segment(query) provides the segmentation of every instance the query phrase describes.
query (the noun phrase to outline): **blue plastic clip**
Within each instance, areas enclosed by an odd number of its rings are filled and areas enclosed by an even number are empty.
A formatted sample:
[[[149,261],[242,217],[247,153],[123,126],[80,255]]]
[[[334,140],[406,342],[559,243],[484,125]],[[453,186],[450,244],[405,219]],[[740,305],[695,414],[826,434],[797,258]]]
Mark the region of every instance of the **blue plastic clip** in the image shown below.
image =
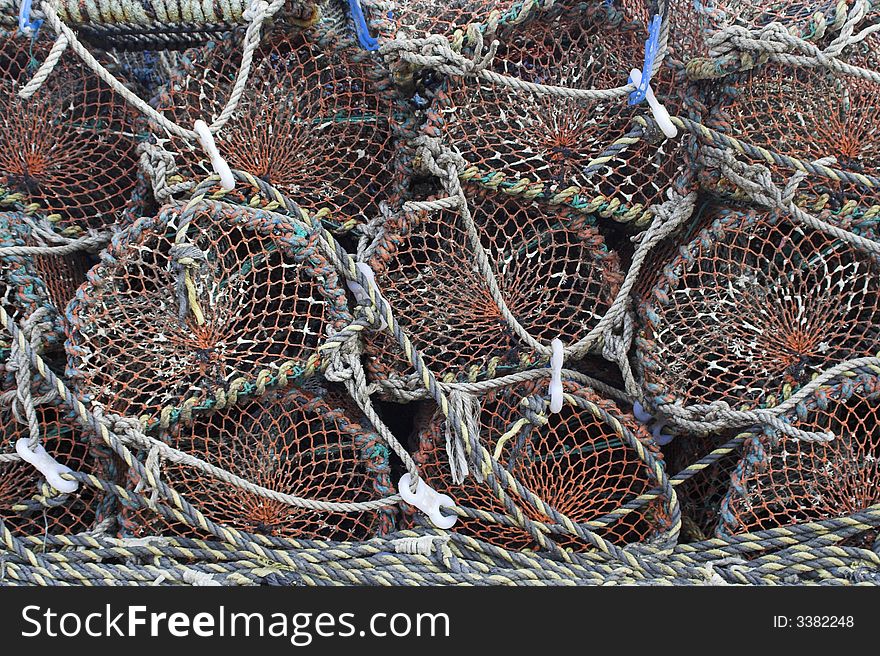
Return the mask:
[[[25,35],[34,37],[43,23],[43,19],[31,20],[32,0],[22,0],[20,6],[18,20],[19,30]]]
[[[355,30],[360,44],[366,51],[374,51],[378,50],[379,46],[378,40],[370,35],[368,27],[359,0],[348,0],[351,16],[355,26]]]
[[[659,49],[659,34],[662,21],[660,15],[655,15],[652,20],[649,30],[649,35],[645,45],[645,55],[641,81],[637,83],[637,89],[630,94],[628,103],[633,106],[643,101],[646,97],[651,77],[652,70],[657,53]],[[634,82],[631,78],[629,82]]]

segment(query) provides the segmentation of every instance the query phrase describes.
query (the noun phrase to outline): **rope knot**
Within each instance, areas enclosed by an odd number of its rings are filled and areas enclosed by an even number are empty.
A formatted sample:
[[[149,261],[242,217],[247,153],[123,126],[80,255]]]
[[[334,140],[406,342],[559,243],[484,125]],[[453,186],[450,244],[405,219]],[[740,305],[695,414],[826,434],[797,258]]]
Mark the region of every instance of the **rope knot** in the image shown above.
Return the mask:
[[[137,145],[136,151],[139,156],[138,164],[141,170],[150,182],[154,194],[157,200],[165,202],[171,199],[176,192],[189,190],[192,186],[193,182],[179,182],[169,186],[169,179],[180,179],[176,162],[173,155],[162,146],[161,142],[154,143],[143,142]]]
[[[337,348],[333,349],[328,359],[327,365],[324,374],[325,378],[331,382],[338,382],[342,383],[354,379],[354,370],[357,365],[355,361],[357,358],[356,351],[358,334],[353,332],[339,331],[345,333],[345,338],[341,345]]]
[[[262,18],[267,12],[269,8],[269,4],[264,0],[253,0],[249,6],[242,14],[243,19],[248,22],[253,22],[259,18]]]
[[[170,250],[170,255],[174,268],[177,272],[176,291],[176,299],[178,304],[180,321],[185,322],[188,312],[192,311],[198,325],[203,325],[205,321],[199,302],[193,275],[194,271],[197,271],[201,263],[207,261],[207,254],[193,244],[186,242],[174,243]]]
[[[462,155],[445,144],[438,138],[424,135],[414,139],[414,144],[417,148],[416,157],[422,171],[445,180],[450,174],[449,168],[453,168],[456,175],[468,167],[468,163]]]

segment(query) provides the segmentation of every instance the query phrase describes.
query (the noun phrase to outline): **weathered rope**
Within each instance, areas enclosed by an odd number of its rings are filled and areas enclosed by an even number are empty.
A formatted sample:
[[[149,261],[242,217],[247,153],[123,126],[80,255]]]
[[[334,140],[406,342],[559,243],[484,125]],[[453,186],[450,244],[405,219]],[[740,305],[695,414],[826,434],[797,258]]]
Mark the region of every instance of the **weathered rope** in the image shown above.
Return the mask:
[[[796,35],[782,23],[773,22],[751,31],[742,25],[728,25],[712,35],[707,41],[712,59],[695,59],[687,64],[686,69],[690,79],[708,79],[720,77],[730,72],[725,60],[746,53],[755,53],[758,57],[740,57],[738,70],[747,70],[768,62],[780,63],[788,66],[813,68],[822,67],[843,74],[857,77],[880,84],[880,73],[844,62],[839,59],[846,49],[880,29],[880,25],[873,24],[855,34],[855,27],[862,22],[871,6],[870,0],[858,0],[849,10],[837,37],[824,49]]]

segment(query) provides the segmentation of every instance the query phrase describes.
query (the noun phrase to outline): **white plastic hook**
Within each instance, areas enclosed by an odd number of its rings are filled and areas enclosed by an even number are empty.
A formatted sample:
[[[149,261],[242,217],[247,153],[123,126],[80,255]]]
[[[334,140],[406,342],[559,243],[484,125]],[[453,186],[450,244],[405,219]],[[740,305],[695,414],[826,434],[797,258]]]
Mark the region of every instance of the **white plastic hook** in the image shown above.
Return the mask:
[[[667,138],[673,138],[677,136],[678,132],[677,127],[673,124],[669,113],[664,106],[657,99],[649,85],[647,89],[645,97],[652,111],[654,117],[661,130]],[[642,72],[638,69],[632,69],[630,72],[630,78],[633,84],[637,86],[641,83],[642,77]]]
[[[560,339],[554,338],[551,343],[551,347],[552,351],[550,364],[551,370],[551,380],[549,389],[550,397],[550,413],[558,413],[562,410],[563,404],[563,390],[561,374],[564,361],[563,344]]]
[[[235,183],[233,175],[229,166],[217,148],[215,140],[208,126],[204,121],[199,119],[194,122],[194,129],[202,147],[210,159],[211,165],[214,171],[220,178],[221,187],[228,191],[234,190]]]
[[[347,280],[346,283],[358,302],[364,304],[369,304],[370,300],[369,293],[356,281]],[[356,262],[357,267],[367,280],[369,284],[375,289],[377,294],[379,294],[375,279],[375,275],[371,267],[366,262]],[[384,318],[380,316],[381,326],[382,329],[386,328],[387,324]]]
[[[456,507],[454,501],[447,495],[438,493],[421,479],[418,480],[416,492],[411,492],[411,474],[405,473],[399,481],[398,490],[401,498],[407,503],[417,508],[428,516],[429,520],[439,529],[450,529],[458,519],[457,515],[443,515],[440,511],[441,506],[452,509]]]
[[[43,446],[39,444],[33,452],[28,445],[28,438],[22,438],[17,441],[15,446],[17,454],[24,460],[36,468],[45,478],[50,485],[61,493],[71,493],[77,490],[79,483],[75,480],[70,481],[60,478],[62,474],[73,472],[70,468],[57,462],[48,454]]]

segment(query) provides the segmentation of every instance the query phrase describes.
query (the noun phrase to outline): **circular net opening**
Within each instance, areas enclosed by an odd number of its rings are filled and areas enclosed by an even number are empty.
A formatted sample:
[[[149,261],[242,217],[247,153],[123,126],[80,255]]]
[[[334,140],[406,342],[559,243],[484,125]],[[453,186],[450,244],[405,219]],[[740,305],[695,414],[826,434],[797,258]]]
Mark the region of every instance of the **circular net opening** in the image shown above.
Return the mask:
[[[68,372],[78,389],[115,413],[147,417],[151,422],[164,409],[188,404],[190,408],[211,407],[217,397],[253,391],[255,387],[281,383],[306,373],[310,363],[321,364],[316,352],[331,326],[339,329],[349,316],[335,272],[315,250],[311,236],[271,213],[206,203],[196,207],[187,231],[191,242],[206,255],[191,275],[205,322],[200,326],[190,311],[181,319],[177,291],[178,278],[170,254],[181,215],[178,208],[168,208],[155,217],[141,219],[114,240],[69,308]]]
[[[880,165],[880,107],[877,103],[880,85],[857,77],[839,76],[823,69],[796,69],[773,65],[744,76],[733,88],[732,94],[721,105],[722,116],[732,135],[751,144],[808,161],[830,156],[838,160],[831,166],[853,173],[874,175]],[[841,182],[815,175],[800,184],[796,199],[799,204],[826,205],[836,209],[851,201],[867,206],[879,204],[877,189],[856,183]],[[794,171],[789,168],[770,164],[771,173],[777,186],[783,187]],[[869,61],[860,63],[876,69],[880,59],[874,54]],[[722,179],[717,183],[722,190],[735,191],[731,184]],[[848,60],[857,64],[860,48]],[[767,161],[755,159],[756,163],[767,165]]]
[[[605,411],[631,433],[658,459],[663,458],[643,427],[609,401],[600,398],[592,390],[565,381],[565,390],[576,398],[574,404],[569,398],[559,414],[546,416],[547,423],[525,421],[513,435],[508,434],[528,414],[520,401],[527,397],[543,399],[544,390],[529,383],[498,389],[483,397],[480,418],[481,440],[491,455],[502,437],[506,435],[498,461],[515,479],[549,505],[579,524],[596,520],[656,486],[649,468],[632,447],[624,442],[619,431],[595,410]],[[488,484],[477,482],[471,474],[461,485],[452,484],[444,437],[445,421],[438,413],[419,432],[419,450],[415,457],[426,482],[439,492],[449,494],[458,506],[507,516],[504,507]],[[656,536],[670,526],[664,500],[658,499],[595,531],[604,538],[620,544],[644,541]],[[529,533],[513,525],[507,525],[482,518],[459,517],[454,531],[512,550],[534,550],[538,546]],[[575,536],[553,534],[552,538],[562,547],[582,551],[590,547]],[[512,497],[530,519],[547,523],[553,522],[511,492]]]
[[[684,173],[685,139],[652,144],[643,138],[612,153],[607,161],[588,170],[588,164],[631,130],[632,120],[642,110],[628,105],[625,97],[604,101],[588,101],[533,94],[476,78],[450,77],[439,85],[433,106],[428,110],[425,131],[455,145],[473,169],[467,177],[477,183],[497,185],[499,172],[510,182],[521,179],[543,184],[542,189],[548,193],[574,186],[589,199],[605,199],[614,213],[643,212],[646,207],[661,200],[673,181]],[[605,8],[598,4],[571,10],[550,18],[535,20],[508,36],[500,46],[491,70],[529,82],[583,89],[608,89],[625,85],[631,69],[644,59],[645,25],[608,19]],[[674,115],[676,100],[670,97],[670,76],[660,73],[651,82],[656,94]]]
[[[255,54],[247,86],[231,119],[215,137],[218,149],[232,168],[246,171],[296,198],[305,209],[329,209],[342,219],[379,215],[379,202],[392,199],[399,189],[395,184],[395,124],[406,121],[387,76],[380,67],[380,61],[353,44],[329,33],[276,30],[265,38]],[[225,107],[237,76],[241,58],[240,35],[231,35],[228,39],[189,52],[181,58],[181,65],[158,98],[158,106],[169,118],[187,127],[199,118],[210,124]],[[200,146],[171,139],[181,155],[177,158],[181,173],[191,179],[201,180],[214,172]]]
[[[331,407],[321,397],[301,390],[275,391],[238,408],[219,411],[199,417],[190,425],[181,424],[162,438],[173,447],[263,488],[315,502],[359,503],[377,500],[390,494],[390,473],[387,450],[376,434],[353,421],[341,410]],[[364,540],[393,530],[394,518],[392,507],[374,510],[346,512],[299,508],[280,500],[270,499],[217,478],[192,466],[166,462],[162,469],[162,480],[182,495],[211,521],[247,532],[288,538],[342,540]],[[146,510],[124,510],[124,528],[135,535],[170,534],[191,537],[205,537],[197,527],[156,516]],[[138,480],[132,475],[128,483],[136,485]]]
[[[845,360],[877,353],[880,348],[880,299],[877,282],[876,260],[821,232],[795,226],[785,218],[761,213],[714,209],[716,219],[664,268],[650,296],[640,309],[644,326],[636,341],[637,356],[643,370],[646,391],[653,403],[706,403],[723,400],[735,407],[755,407],[772,401],[809,381],[812,375]]]
[[[880,434],[878,430],[880,383],[875,376],[860,376],[854,381],[845,381],[819,391],[789,418],[794,426],[806,430],[832,433],[836,438],[827,443],[812,443],[773,433],[756,434],[747,441],[742,459],[730,478],[731,484],[723,506],[721,534],[747,533],[795,523],[802,523],[845,516],[865,509],[880,502]]]

